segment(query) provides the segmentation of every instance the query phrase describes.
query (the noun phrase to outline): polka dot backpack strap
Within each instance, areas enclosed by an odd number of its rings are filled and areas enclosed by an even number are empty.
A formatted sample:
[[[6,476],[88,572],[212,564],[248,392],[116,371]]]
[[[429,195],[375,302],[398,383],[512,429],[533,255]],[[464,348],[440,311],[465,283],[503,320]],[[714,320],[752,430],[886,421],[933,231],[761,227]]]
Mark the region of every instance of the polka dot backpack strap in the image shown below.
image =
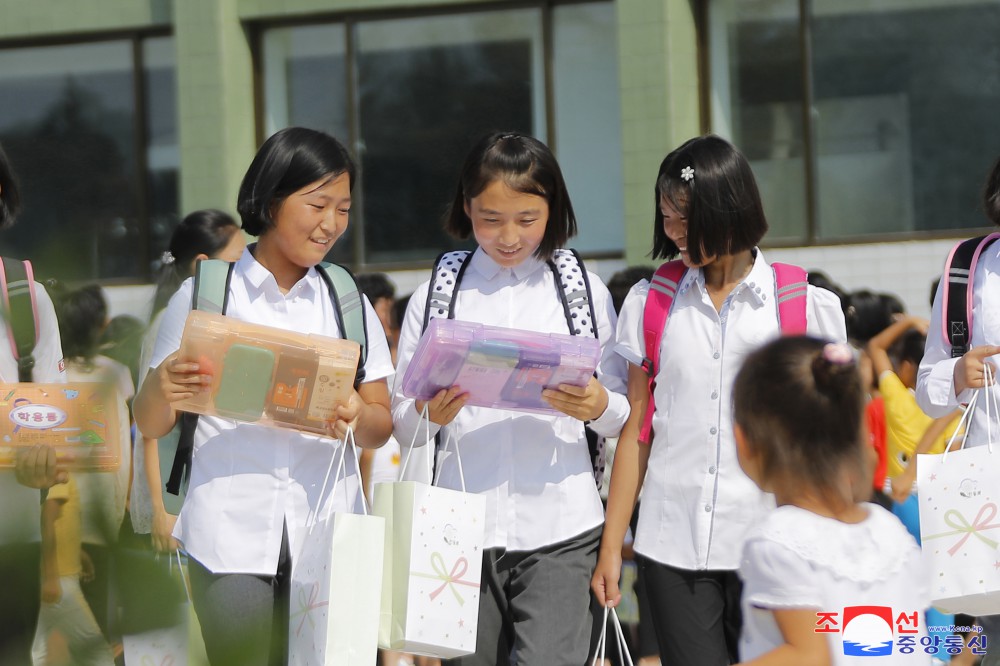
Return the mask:
[[[594,307],[588,275],[582,259],[574,249],[558,249],[548,263],[556,277],[558,294],[563,307],[570,333],[574,335],[597,337]],[[606,460],[604,438],[588,427],[584,427],[591,456],[596,484],[600,488],[604,479]]]
[[[454,318],[454,295],[460,280],[468,264],[467,260],[472,254],[466,250],[443,252],[435,261],[425,306],[423,327],[425,330],[431,318]]]

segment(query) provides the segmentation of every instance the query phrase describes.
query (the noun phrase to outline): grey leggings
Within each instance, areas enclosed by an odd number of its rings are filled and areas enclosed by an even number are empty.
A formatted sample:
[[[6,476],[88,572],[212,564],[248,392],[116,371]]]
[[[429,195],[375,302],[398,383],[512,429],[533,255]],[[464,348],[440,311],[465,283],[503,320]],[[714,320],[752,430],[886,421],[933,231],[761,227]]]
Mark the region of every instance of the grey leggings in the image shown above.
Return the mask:
[[[284,666],[287,662],[287,636],[289,617],[289,591],[290,563],[287,531],[284,530],[276,575],[262,576],[243,574],[213,574],[191,557],[189,567],[193,602],[201,628],[208,658],[212,666]]]

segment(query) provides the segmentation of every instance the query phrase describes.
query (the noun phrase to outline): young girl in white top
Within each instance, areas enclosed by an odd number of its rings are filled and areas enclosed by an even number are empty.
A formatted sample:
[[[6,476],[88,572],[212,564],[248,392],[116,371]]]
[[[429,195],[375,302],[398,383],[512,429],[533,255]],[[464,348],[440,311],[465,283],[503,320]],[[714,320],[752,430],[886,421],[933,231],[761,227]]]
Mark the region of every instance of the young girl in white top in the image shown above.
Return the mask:
[[[595,329],[603,350],[598,374],[583,388],[568,386],[545,390],[543,395],[564,417],[468,406],[459,386],[443,389],[427,403],[432,435],[440,430],[442,441],[453,436],[460,448],[466,490],[485,496],[487,507],[477,653],[454,661],[462,665],[510,664],[512,652],[522,666],[580,665],[587,659],[592,629],[588,580],[594,566],[603,513],[584,428],[585,420],[601,435],[616,436],[629,411],[624,392],[625,367],[610,349],[616,319],[610,295],[597,276],[588,273],[596,316]],[[455,294],[455,319],[548,333],[568,333],[558,278],[545,262],[577,231],[574,214],[558,164],[549,149],[539,141],[521,134],[495,134],[483,138],[467,156],[445,228],[460,239],[473,236],[478,244]],[[399,341],[397,378],[404,376],[422,331],[429,284],[423,284],[412,294]],[[397,382],[392,405],[397,440],[406,448],[421,427],[422,402],[403,397]],[[462,487],[454,457],[444,454],[438,462],[442,487]],[[425,444],[422,433],[416,445]]]
[[[855,501],[860,491],[866,492],[870,475],[864,440],[864,390],[852,350],[846,345],[805,337],[790,337],[774,341],[747,358],[734,384],[734,430],[740,466],[761,489],[773,493],[778,505],[752,533],[745,545],[739,571],[743,579],[743,630],[739,652],[747,664],[866,664],[872,656],[892,656],[885,664],[930,664],[932,659],[921,647],[920,639],[927,636],[922,614],[929,604],[929,591],[918,545],[897,518],[877,505]]]
[[[289,552],[298,553],[306,533],[307,515],[329,510],[318,506],[321,486],[333,455],[350,427],[360,447],[382,446],[392,430],[386,379],[393,370],[385,338],[375,311],[364,301],[369,347],[364,380],[328,427],[328,438],[201,415],[195,435],[190,485],[173,534],[190,556],[193,598],[210,660],[214,665],[283,663],[287,653]],[[241,184],[237,206],[245,232],[260,238],[235,264],[228,290],[227,317],[296,331],[339,337],[337,318],[328,288],[315,268],[347,228],[355,166],[341,143],[324,133],[301,128],[287,128],[270,137],[259,150]],[[208,383],[196,361],[178,356],[181,334],[191,305],[193,280],[186,280],[165,309],[149,371],[135,400],[135,420],[145,436],[156,438],[168,433],[178,417],[172,404],[203,389]],[[352,474],[346,480],[351,502],[340,492],[322,498],[337,510],[346,510],[359,499],[359,480]]]
[[[632,412],[617,446],[600,557],[591,585],[600,603],[618,604],[622,544],[640,488],[643,493],[634,547],[647,587],[662,661],[671,666],[719,666],[736,661],[739,620],[738,558],[747,530],[774,504],[738,467],[732,433],[730,388],[744,356],[780,333],[773,270],[756,246],[768,229],[756,183],[746,158],[728,142],[716,136],[693,138],[666,156],[656,177],[653,258],[680,256],[687,269],[679,283],[660,343],[651,443],[638,442],[639,427],[648,403],[648,378],[640,365],[646,356],[642,316],[650,284],[643,280],[626,297],[618,325],[616,350],[630,362],[628,393]],[[847,337],[839,300],[832,292],[810,286],[806,295],[807,332],[841,341]]]

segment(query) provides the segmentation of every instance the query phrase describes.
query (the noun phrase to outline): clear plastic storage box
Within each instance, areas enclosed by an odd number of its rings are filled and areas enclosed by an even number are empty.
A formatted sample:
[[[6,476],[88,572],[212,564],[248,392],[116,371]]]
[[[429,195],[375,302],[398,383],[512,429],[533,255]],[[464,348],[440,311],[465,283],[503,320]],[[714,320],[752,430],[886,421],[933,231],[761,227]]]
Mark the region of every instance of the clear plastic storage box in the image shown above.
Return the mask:
[[[403,378],[402,391],[407,397],[428,400],[443,388],[457,386],[470,395],[467,404],[480,406],[539,412],[558,413],[541,399],[542,389],[565,384],[585,386],[595,371],[600,358],[600,345],[597,339],[589,337],[542,333],[441,318],[431,320],[418,345]]]
[[[98,382],[32,383],[0,384],[0,468],[14,466],[18,449],[44,443],[54,448],[58,459],[69,469],[93,471],[112,471],[118,468],[123,443],[120,441],[121,419],[129,417],[121,412],[124,404],[120,395],[112,385]]]
[[[352,391],[361,347],[353,341],[312,334],[304,334],[251,323],[212,313],[195,310],[188,315],[181,343],[181,357],[196,360],[204,373],[212,376],[211,389],[175,404],[178,410],[296,429],[319,434],[326,434],[326,422],[334,417],[334,409],[348,400]]]

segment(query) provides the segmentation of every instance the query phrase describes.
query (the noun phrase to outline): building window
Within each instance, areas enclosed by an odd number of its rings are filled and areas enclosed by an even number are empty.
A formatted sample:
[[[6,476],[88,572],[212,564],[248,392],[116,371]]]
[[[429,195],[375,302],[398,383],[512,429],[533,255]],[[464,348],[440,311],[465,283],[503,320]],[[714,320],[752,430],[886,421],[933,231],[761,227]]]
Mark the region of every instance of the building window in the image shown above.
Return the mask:
[[[821,242],[873,235],[901,235],[975,228],[985,224],[979,206],[982,183],[996,155],[1000,129],[995,120],[1000,104],[1000,60],[996,56],[996,35],[1000,29],[1000,6],[994,0],[931,0],[919,3],[880,0],[846,3],[836,0],[711,0],[709,7],[710,90],[713,130],[730,138],[746,152],[759,179],[772,229],[769,241]],[[812,11],[802,22],[799,6]]]
[[[137,37],[88,43],[0,49],[0,139],[21,181],[24,208],[17,225],[4,235],[5,253],[31,258],[39,276],[71,281],[92,280],[133,282],[149,280],[153,266],[151,258],[159,254],[177,216],[177,147],[173,51],[171,38],[142,39]],[[136,95],[137,86],[142,86],[142,99]]]
[[[618,107],[614,9],[608,2],[408,17],[388,17],[265,29],[262,49],[265,134],[289,125],[302,125],[331,132],[351,147],[361,166],[349,234],[335,246],[330,258],[348,263],[385,266],[423,264],[443,250],[460,245],[441,231],[442,217],[455,192],[458,172],[465,154],[480,137],[493,130],[513,130],[530,134],[552,145],[563,166],[582,230],[574,245],[582,250],[620,252],[623,246],[620,121]]]

